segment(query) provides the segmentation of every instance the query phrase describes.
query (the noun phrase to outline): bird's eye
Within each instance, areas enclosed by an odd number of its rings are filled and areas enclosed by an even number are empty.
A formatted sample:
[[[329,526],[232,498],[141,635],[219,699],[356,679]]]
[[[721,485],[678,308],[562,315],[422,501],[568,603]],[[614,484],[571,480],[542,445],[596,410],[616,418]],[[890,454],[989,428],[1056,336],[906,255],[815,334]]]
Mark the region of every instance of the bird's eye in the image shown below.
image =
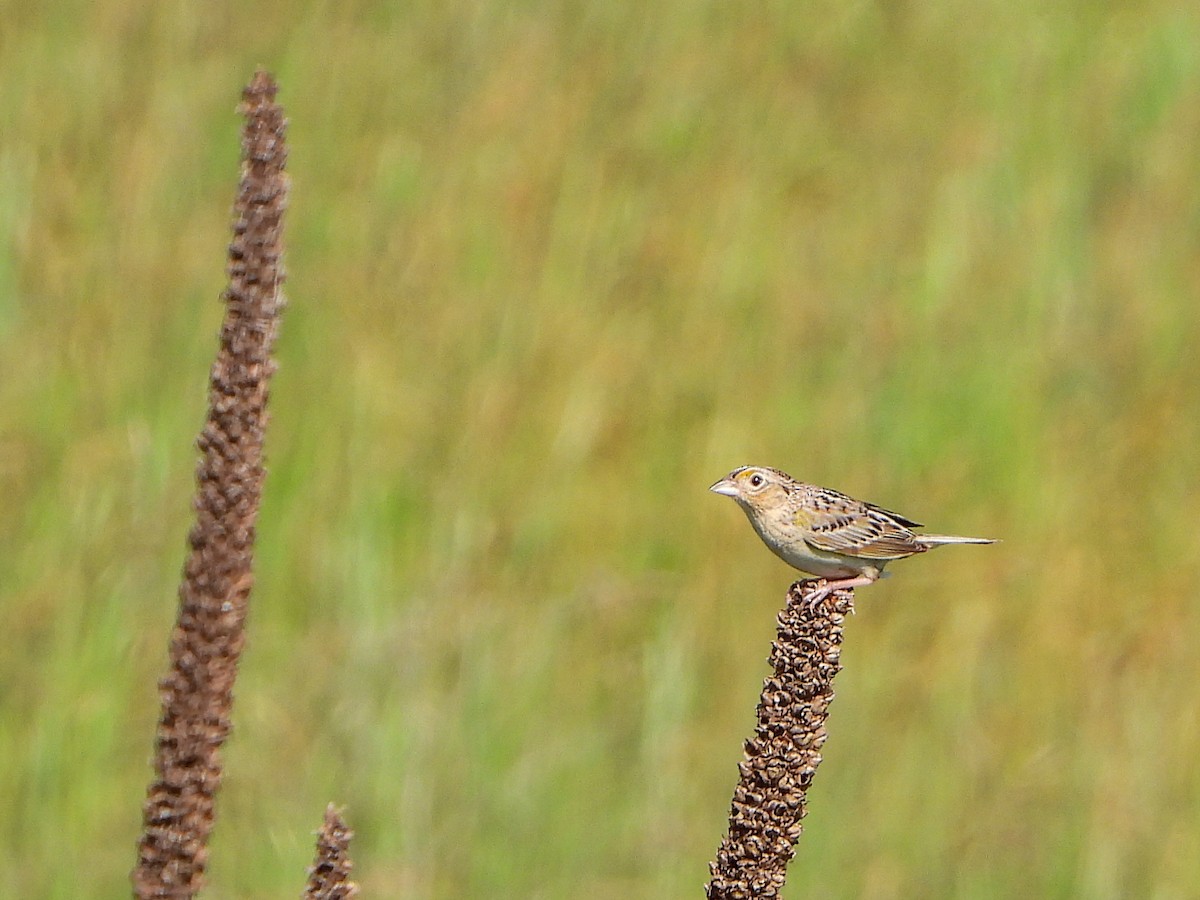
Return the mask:
[[[756,488],[761,487],[764,482],[764,477],[760,474],[756,473],[750,477],[749,482],[752,487]]]

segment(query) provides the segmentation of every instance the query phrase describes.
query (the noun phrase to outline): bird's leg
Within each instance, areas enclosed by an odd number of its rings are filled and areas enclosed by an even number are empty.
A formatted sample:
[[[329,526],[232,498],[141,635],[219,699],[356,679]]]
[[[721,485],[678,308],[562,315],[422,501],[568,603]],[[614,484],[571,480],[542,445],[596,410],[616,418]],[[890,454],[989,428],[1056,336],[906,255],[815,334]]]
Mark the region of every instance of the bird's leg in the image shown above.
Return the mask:
[[[813,594],[808,598],[808,604],[811,610],[815,609],[816,605],[822,601],[834,591],[872,584],[879,576],[860,575],[852,577],[832,580],[822,579],[818,582],[819,586]]]

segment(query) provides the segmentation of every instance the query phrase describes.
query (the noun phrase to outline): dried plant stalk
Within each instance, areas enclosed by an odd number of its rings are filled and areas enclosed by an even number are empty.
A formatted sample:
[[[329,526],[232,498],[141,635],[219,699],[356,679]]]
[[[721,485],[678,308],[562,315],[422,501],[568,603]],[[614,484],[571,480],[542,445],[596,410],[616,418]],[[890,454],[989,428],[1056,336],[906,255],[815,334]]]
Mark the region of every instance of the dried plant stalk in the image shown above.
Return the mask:
[[[348,900],[359,893],[358,885],[349,878],[353,864],[349,856],[349,843],[354,835],[331,803],[326,810],[323,825],[318,833],[314,866],[309,869],[309,877],[303,897],[307,900]]]
[[[211,371],[207,419],[197,442],[201,452],[194,503],[196,519],[189,536],[190,552],[184,567],[178,617],[170,645],[170,671],[160,683],[162,710],[156,737],[155,778],[147,791],[137,865],[131,875],[136,898],[191,898],[202,886],[214,813],[214,797],[223,774],[219,750],[231,730],[232,689],[243,644],[247,600],[252,586],[252,556],[263,477],[263,440],[267,417],[268,383],[275,366],[270,356],[283,303],[282,219],[287,197],[285,122],[282,109],[273,101],[278,87],[267,73],[259,71],[243,93],[242,175],[234,208],[233,239],[229,249],[226,309],[217,356]]]
[[[777,898],[782,890],[806,812],[806,795],[822,757],[819,751],[827,737],[825,722],[833,695],[833,680],[839,670],[844,617],[853,610],[853,590],[839,590],[814,606],[810,599],[819,581],[799,581],[789,589],[786,605],[779,615],[777,636],[769,659],[775,674],[765,681],[757,711],[758,719],[754,737],[747,741],[729,817],[729,830],[710,866],[711,877],[706,896],[712,900],[735,898]]]

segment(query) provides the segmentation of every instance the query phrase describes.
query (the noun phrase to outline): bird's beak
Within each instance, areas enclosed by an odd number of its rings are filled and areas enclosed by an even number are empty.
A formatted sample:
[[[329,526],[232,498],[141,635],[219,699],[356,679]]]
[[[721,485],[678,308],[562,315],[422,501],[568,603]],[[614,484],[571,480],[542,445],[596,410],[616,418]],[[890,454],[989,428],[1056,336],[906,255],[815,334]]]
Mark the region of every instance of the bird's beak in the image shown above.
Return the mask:
[[[736,497],[739,492],[737,487],[727,478],[723,478],[712,485],[709,489],[711,492],[732,497]]]

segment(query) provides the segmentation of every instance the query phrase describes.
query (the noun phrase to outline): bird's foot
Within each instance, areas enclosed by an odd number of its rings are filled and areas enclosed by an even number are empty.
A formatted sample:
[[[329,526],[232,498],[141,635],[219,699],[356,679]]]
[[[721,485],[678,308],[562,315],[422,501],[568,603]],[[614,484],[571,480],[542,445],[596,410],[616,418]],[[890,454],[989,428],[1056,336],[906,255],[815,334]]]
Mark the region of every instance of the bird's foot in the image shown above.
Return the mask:
[[[811,580],[804,582],[805,586],[815,584],[816,588],[808,597],[806,601],[810,612],[815,613],[816,607],[835,591],[869,585],[877,579],[863,575],[848,578],[836,579],[831,580],[827,579]]]

